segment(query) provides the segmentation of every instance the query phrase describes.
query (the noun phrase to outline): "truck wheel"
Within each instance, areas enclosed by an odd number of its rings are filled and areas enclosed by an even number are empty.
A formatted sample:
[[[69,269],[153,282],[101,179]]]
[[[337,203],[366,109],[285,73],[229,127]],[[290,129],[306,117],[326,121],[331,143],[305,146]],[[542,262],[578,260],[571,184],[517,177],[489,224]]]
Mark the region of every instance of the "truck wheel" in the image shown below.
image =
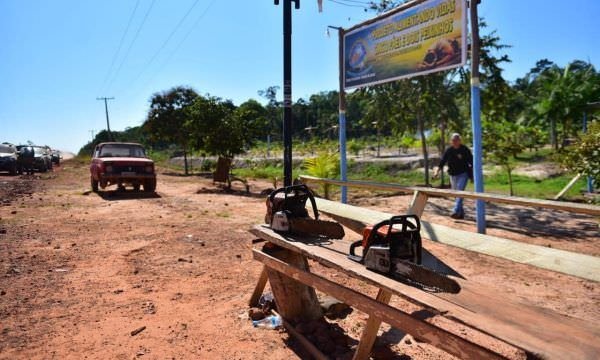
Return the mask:
[[[97,193],[99,190],[99,186],[97,185],[99,185],[98,181],[94,180],[92,176],[91,181],[91,183],[92,191]]]
[[[16,164],[12,166],[10,170],[10,175],[13,176],[17,175],[17,168]]]
[[[133,187],[134,191],[139,192],[137,191],[141,191],[140,190],[141,185],[139,184],[134,184]]]
[[[149,180],[144,183],[144,192],[150,193],[151,192],[155,192],[156,188],[156,180]]]

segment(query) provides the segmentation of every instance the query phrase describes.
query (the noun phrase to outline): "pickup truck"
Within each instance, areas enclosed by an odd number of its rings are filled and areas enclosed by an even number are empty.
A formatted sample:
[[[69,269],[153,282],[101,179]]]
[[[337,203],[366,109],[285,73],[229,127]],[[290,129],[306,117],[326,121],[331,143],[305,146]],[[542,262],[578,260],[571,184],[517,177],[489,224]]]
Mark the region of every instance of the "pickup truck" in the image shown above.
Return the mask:
[[[93,191],[98,193],[99,187],[103,189],[111,185],[117,185],[119,190],[124,190],[126,185],[132,186],[134,190],[139,191],[142,184],[144,192],[155,192],[157,183],[154,162],[147,157],[143,146],[136,143],[112,142],[102,143],[97,145],[94,151],[90,167],[91,185]]]

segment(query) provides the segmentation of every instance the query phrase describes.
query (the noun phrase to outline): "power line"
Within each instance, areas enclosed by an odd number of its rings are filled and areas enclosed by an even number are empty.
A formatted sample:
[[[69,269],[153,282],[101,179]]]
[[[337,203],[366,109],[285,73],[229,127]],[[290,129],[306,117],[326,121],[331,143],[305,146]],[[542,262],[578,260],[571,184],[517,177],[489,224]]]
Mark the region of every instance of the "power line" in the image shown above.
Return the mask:
[[[327,0],[329,1],[343,6],[350,7],[354,7],[358,8],[367,9],[367,7],[366,7],[368,4],[361,5],[349,3],[344,2],[341,0]]]
[[[185,35],[169,55],[164,62],[160,65],[158,69],[154,74],[145,84],[142,88],[143,89],[152,82],[156,76],[160,73],[189,37],[193,32],[200,22],[206,15],[216,1],[217,0],[212,0],[202,13],[198,17]]]
[[[139,6],[140,0],[137,0],[132,12],[129,18],[124,32],[120,40],[119,44],[110,64],[109,69],[107,73],[103,82],[103,87],[105,86],[111,74],[125,39],[131,25],[132,21]]]
[[[337,0],[339,1],[347,3],[352,3],[364,5],[372,5],[373,3],[372,1],[354,0]]]
[[[134,79],[131,83],[135,83],[143,74],[146,70],[154,61],[171,40],[174,35],[179,29],[185,21],[194,8],[198,4],[199,0],[195,0],[191,7],[187,11],[174,28],[169,35],[149,60],[142,68],[139,74]]]
[[[145,14],[140,24],[137,29],[135,34],[126,51],[124,56],[121,61],[118,67],[107,88],[107,92],[108,91],[118,76],[119,73],[130,53],[132,48],[138,37],[153,7],[156,0],[152,0],[152,1]]]

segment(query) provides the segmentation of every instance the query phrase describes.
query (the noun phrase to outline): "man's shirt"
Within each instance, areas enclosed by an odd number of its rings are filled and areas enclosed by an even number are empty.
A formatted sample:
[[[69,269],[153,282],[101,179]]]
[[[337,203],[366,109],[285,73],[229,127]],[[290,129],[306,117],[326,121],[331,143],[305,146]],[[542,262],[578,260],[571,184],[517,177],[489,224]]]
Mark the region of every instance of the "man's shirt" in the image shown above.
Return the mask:
[[[449,147],[446,149],[441,160],[440,165],[440,169],[447,164],[449,169],[448,172],[451,175],[458,175],[464,173],[470,173],[472,166],[473,159],[472,154],[469,148],[461,144],[459,148]]]

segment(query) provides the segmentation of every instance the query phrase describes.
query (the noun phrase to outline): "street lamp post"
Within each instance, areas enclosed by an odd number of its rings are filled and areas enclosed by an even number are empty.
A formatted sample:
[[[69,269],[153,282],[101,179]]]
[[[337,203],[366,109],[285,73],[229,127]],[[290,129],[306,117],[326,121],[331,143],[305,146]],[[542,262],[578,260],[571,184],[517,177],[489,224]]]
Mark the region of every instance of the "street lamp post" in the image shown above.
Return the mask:
[[[292,186],[292,2],[296,3],[294,8],[299,9],[300,5],[300,0],[283,0],[283,43],[284,47],[283,56],[283,91],[284,97],[283,128],[284,158],[284,186]],[[279,5],[280,0],[274,0],[274,5]]]

